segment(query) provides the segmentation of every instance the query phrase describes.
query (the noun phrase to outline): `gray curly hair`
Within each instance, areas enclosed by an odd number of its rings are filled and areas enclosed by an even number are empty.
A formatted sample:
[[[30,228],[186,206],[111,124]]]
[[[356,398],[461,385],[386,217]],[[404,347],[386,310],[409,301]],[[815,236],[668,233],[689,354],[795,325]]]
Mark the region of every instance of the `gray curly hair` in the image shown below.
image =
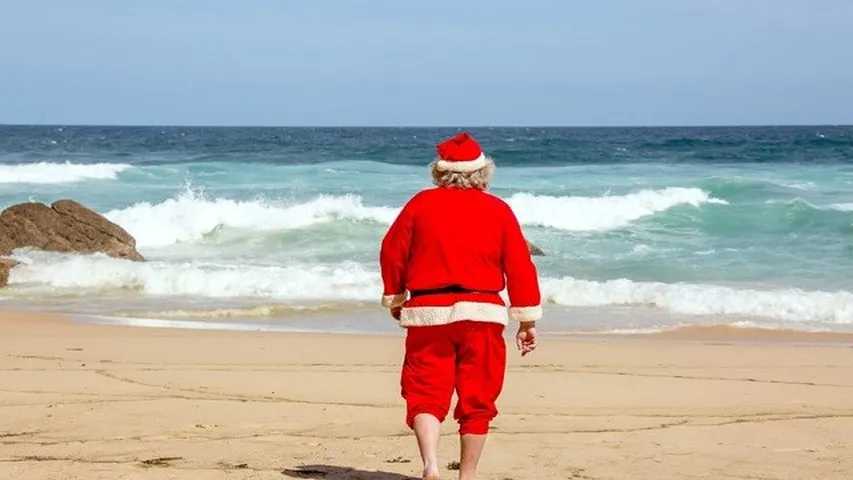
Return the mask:
[[[438,159],[431,164],[431,171],[433,183],[438,186],[443,187],[462,188],[460,189],[473,188],[483,190],[488,189],[495,170],[495,165],[492,159],[487,157],[485,166],[471,172],[459,172],[439,169],[438,164]]]

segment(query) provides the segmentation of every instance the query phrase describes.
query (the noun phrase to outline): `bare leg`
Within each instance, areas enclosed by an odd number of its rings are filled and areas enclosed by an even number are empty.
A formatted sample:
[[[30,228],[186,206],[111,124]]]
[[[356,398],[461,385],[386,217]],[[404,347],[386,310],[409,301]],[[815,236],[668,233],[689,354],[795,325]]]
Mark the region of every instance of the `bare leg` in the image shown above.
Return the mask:
[[[424,413],[414,416],[414,429],[424,466],[423,475],[423,480],[439,480],[439,470],[437,454],[440,432],[440,421],[433,415]]]
[[[460,480],[472,480],[476,478],[477,467],[487,438],[487,434],[465,434],[460,436],[461,454],[459,477]]]

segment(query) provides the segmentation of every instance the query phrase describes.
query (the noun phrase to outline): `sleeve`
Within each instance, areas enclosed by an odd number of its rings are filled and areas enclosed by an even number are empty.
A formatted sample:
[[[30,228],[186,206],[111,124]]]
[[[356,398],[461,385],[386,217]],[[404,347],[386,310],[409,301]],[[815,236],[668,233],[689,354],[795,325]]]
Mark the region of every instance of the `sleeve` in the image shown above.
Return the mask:
[[[382,305],[388,308],[393,308],[402,305],[406,299],[405,274],[411,243],[413,228],[412,202],[410,201],[402,210],[387,232],[382,242],[380,253],[380,261],[381,273],[384,286],[382,301]]]
[[[503,267],[506,277],[508,294],[510,302],[509,314],[512,319],[521,322],[529,322],[539,320],[542,316],[541,299],[537,271],[531,257],[527,243],[517,219],[509,207],[504,231],[503,252]]]

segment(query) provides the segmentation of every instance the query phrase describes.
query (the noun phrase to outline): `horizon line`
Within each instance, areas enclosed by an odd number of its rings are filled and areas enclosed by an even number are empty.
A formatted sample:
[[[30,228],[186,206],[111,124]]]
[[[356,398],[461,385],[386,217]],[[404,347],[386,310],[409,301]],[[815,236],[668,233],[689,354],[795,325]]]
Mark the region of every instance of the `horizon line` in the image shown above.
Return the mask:
[[[622,128],[779,128],[802,127],[853,127],[853,123],[847,124],[826,123],[804,124],[759,124],[686,124],[678,125],[670,124],[648,125],[632,124],[618,125],[560,125],[556,124],[544,125],[334,125],[330,124],[316,125],[265,125],[261,124],[251,125],[225,124],[151,124],[137,123],[119,124],[77,123],[10,123],[0,122],[0,127],[97,127],[120,128],[126,127],[143,128],[290,128],[297,129],[326,128],[355,129],[359,128],[370,129],[464,129],[537,128],[587,128],[591,129]]]

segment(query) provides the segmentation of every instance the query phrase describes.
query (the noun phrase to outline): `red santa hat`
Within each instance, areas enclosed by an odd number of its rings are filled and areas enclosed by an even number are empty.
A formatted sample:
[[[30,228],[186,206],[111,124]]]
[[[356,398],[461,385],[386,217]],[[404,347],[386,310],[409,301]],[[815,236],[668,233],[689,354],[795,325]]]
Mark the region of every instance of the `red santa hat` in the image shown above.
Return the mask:
[[[467,132],[461,132],[453,137],[443,141],[436,146],[438,157],[436,165],[439,170],[457,172],[473,172],[487,165],[487,159],[476,140]]]

